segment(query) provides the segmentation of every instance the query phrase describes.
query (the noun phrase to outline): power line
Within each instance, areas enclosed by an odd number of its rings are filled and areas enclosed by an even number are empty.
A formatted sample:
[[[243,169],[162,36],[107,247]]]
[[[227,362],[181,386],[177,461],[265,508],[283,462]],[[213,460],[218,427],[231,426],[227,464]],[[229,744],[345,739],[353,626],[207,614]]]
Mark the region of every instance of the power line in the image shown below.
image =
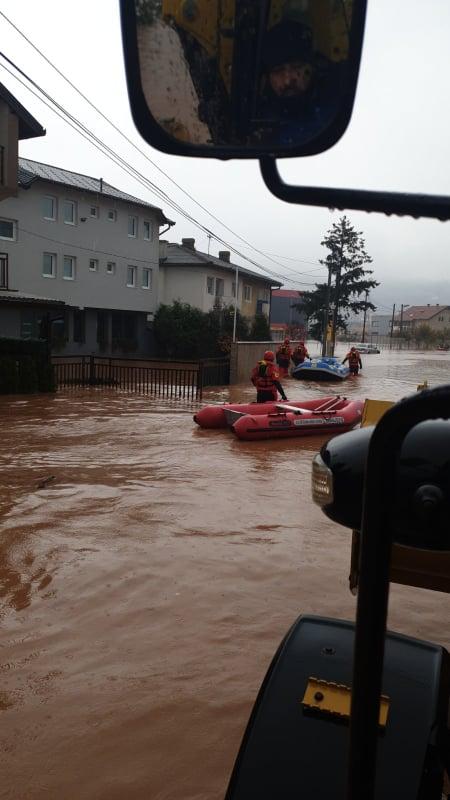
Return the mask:
[[[109,256],[135,262],[140,262],[149,265],[158,266],[159,262],[148,259],[143,259],[132,256],[119,254],[86,247],[76,244],[67,242],[43,235],[33,231],[28,230],[19,225],[18,228],[19,232],[23,232],[27,234],[53,243],[62,245],[70,249],[87,251],[92,255],[96,255],[96,254]]]
[[[193,202],[213,219],[251,249],[255,252],[271,261],[276,265],[284,269],[287,269],[273,259],[272,254],[267,254],[254,246],[223,222],[172,178],[162,169],[143,151],[108,117],[42,52],[8,17],[4,12],[0,11],[1,15],[14,29],[45,61],[50,67],[56,71],[58,75],[104,119],[116,132],[169,181],[175,186]],[[304,274],[294,272],[291,274]]]
[[[300,285],[316,285],[311,283],[296,281],[289,276],[270,270],[242,253],[197,220],[151,181],[143,176],[140,172],[130,165],[119,155],[103,142],[84,125],[74,117],[11,60],[4,53],[0,52],[0,56],[6,61],[47,99],[49,103],[44,100],[6,67],[2,65],[5,70],[59,117],[90,143],[94,145],[98,150],[146,188],[151,191],[190,222],[234,252],[243,259],[272,277],[282,278],[288,282]],[[288,272],[296,273],[288,269]]]

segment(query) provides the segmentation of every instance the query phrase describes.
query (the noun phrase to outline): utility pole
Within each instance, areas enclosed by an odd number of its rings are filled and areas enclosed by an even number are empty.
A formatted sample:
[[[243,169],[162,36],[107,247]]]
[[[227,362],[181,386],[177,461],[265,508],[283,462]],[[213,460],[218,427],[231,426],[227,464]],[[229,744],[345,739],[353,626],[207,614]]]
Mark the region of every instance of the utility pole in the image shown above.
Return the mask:
[[[394,302],[393,306],[392,317],[391,321],[390,340],[390,349],[392,349],[392,342],[394,325],[395,311],[396,306]]]
[[[362,343],[366,342],[365,341],[366,318],[367,312],[367,305],[369,292],[367,289],[366,294],[365,300],[364,317],[363,325],[362,338]]]
[[[328,266],[328,279],[326,293],[325,307],[324,312],[323,329],[322,352],[322,357],[327,356],[327,340],[329,317],[330,297],[331,289],[332,267],[330,263]]]
[[[236,340],[236,329],[237,321],[238,299],[238,290],[239,272],[238,265],[236,265],[235,276],[235,297],[234,308],[233,331],[233,344]]]
[[[399,337],[400,339],[400,348],[402,348],[402,342],[403,322],[403,309],[409,306],[409,304],[401,304],[400,325]]]
[[[337,325],[340,298],[341,276],[343,260],[343,236],[341,232],[341,242],[339,260],[336,272],[335,289],[335,300],[333,312],[332,342],[331,353],[330,355],[334,356],[336,339]]]

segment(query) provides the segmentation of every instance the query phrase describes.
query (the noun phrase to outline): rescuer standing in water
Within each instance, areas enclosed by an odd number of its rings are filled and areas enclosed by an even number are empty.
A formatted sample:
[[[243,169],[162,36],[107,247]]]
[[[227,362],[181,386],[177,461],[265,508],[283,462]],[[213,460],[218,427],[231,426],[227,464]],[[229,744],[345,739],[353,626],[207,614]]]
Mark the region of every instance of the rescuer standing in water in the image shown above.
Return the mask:
[[[263,359],[258,362],[252,371],[251,380],[257,391],[257,402],[277,401],[279,392],[283,400],[287,400],[284,390],[279,381],[279,374],[277,368],[274,363],[274,355],[272,351],[265,351]]]
[[[346,355],[342,363],[345,364],[347,360],[349,363],[350,374],[354,375],[358,375],[359,370],[362,369],[362,363],[359,351],[355,347],[351,347],[350,351]]]
[[[289,338],[285,338],[284,341],[277,350],[276,357],[276,361],[279,368],[280,377],[284,377],[289,374],[289,369],[292,352]]]
[[[293,351],[291,357],[293,364],[294,362],[295,367],[304,362],[305,358],[310,359],[309,353],[303,341],[300,341]]]

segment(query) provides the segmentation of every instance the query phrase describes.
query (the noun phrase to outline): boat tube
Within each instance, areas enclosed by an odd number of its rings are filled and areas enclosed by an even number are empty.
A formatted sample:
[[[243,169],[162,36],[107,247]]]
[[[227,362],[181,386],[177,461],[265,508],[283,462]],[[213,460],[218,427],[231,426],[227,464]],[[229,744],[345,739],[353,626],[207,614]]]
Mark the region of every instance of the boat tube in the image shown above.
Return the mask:
[[[360,423],[364,405],[363,401],[344,398],[336,398],[336,402],[326,410],[299,408],[284,404],[284,407],[279,404],[279,408],[276,413],[253,415],[249,414],[240,417],[232,426],[232,430],[239,439],[246,440],[255,440],[296,437],[314,434],[327,435],[332,435],[350,430]]]
[[[247,414],[256,415],[277,413],[281,406],[289,406],[297,408],[314,409],[318,410],[323,407],[324,411],[341,398],[338,396],[329,396],[327,397],[321,397],[308,400],[291,402],[287,401],[267,401],[263,403],[259,403],[255,402],[246,404],[242,403],[217,405],[210,405],[203,408],[194,415],[193,419],[201,428],[225,428],[230,426],[241,416]]]
[[[342,381],[349,377],[350,371],[348,367],[342,364],[338,358],[332,357],[322,357],[305,361],[293,369],[292,373],[292,377],[298,380],[329,381]]]

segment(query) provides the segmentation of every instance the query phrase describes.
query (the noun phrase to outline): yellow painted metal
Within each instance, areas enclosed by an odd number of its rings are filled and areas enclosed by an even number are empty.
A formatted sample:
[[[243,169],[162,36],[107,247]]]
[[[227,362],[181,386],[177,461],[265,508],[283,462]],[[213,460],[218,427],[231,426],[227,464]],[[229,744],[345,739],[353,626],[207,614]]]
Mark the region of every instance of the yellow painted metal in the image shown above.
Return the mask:
[[[425,381],[421,384],[417,385],[417,391],[421,391],[427,389],[428,387],[428,385],[427,380],[423,380]]]
[[[218,59],[220,74],[228,91],[230,91],[233,54],[233,40],[235,9],[235,0],[162,0],[162,15],[163,19],[189,34],[202,46],[209,57]],[[333,0],[272,0],[269,15],[269,28],[286,18],[303,22],[313,30],[315,50],[333,61],[345,60],[348,56],[348,32],[350,27],[354,0],[343,0],[339,4]]]
[[[390,401],[366,399],[365,402],[362,415],[361,427],[364,427],[376,424],[381,418],[386,411],[394,405],[394,402]]]
[[[325,715],[336,716],[345,719],[350,719],[351,701],[351,688],[345,685],[331,682],[313,677],[309,677],[302,703],[304,708],[316,711]],[[380,700],[379,723],[380,727],[385,728],[387,724],[390,700],[386,695],[381,695]]]

